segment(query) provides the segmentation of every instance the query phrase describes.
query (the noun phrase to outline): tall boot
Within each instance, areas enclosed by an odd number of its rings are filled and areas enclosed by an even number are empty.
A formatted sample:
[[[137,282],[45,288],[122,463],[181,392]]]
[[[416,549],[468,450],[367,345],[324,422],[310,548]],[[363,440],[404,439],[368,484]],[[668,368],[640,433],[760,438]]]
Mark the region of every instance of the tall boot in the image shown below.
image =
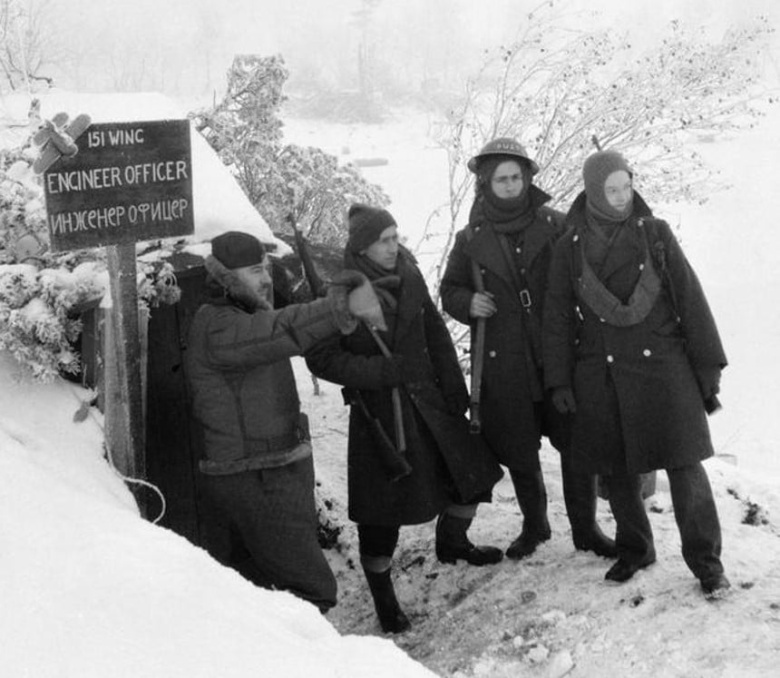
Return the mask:
[[[458,515],[456,506],[456,514],[451,513],[448,508],[438,516],[436,527],[436,555],[439,562],[455,564],[459,558],[472,565],[479,566],[498,563],[504,557],[501,549],[491,546],[476,546],[468,540],[467,532],[472,522],[472,518]]]
[[[375,606],[382,630],[386,633],[401,633],[411,628],[411,623],[400,607],[393,586],[390,568],[380,572],[376,572],[363,568]]]
[[[547,517],[547,497],[541,470],[530,473],[523,473],[510,469],[510,475],[516,492],[517,500],[523,515],[523,525],[521,533],[511,544],[505,553],[507,557],[513,559],[520,559],[532,554],[539,544],[550,539],[551,535],[550,527]]]
[[[574,546],[578,550],[591,551],[598,555],[609,558],[617,558],[617,550],[615,542],[604,534],[596,522],[597,494],[597,480],[596,476],[573,471],[566,454],[561,454],[561,464],[563,491],[567,513],[571,528]]]

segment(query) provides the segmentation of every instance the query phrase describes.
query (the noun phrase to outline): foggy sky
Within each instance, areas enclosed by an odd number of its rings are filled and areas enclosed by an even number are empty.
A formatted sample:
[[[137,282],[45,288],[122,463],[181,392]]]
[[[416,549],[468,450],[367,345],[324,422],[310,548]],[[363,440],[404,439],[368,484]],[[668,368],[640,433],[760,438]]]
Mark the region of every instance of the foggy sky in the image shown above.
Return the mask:
[[[492,0],[488,5],[471,0],[382,0],[374,10],[369,30],[362,31],[355,19],[355,11],[364,4],[359,0],[50,0],[51,12],[57,18],[61,60],[53,66],[59,86],[84,90],[131,90],[153,88],[181,97],[205,98],[224,85],[225,74],[236,53],[269,55],[281,53],[294,75],[314,65],[336,81],[355,67],[356,46],[361,40],[391,53],[394,47],[403,58],[395,56],[397,69],[419,70],[419,79],[446,72],[448,76],[475,68],[484,49],[493,48],[512,39],[522,25],[525,16],[540,4],[535,0]],[[774,0],[561,0],[554,3],[577,26],[601,27],[629,34],[637,48],[649,47],[672,18],[679,18],[692,25],[704,25],[716,36],[728,26],[759,14],[778,15]]]

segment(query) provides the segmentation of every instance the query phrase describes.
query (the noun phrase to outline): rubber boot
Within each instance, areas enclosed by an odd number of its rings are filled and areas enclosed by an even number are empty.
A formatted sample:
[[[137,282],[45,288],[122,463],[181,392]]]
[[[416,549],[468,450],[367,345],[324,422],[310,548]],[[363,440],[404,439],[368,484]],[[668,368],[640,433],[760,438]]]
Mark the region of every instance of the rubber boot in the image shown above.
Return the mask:
[[[375,607],[383,633],[401,633],[411,628],[411,623],[400,607],[394,589],[389,568],[381,572],[373,572],[364,568],[364,572],[374,601]]]
[[[459,558],[472,565],[479,566],[498,563],[503,559],[503,553],[501,549],[491,546],[476,546],[467,538],[467,531],[472,523],[472,519],[453,515],[446,511],[438,516],[436,527],[436,555],[439,562],[455,564]]]
[[[563,491],[567,513],[571,528],[573,542],[576,550],[591,551],[600,556],[608,558],[617,558],[617,548],[615,542],[604,534],[596,522],[597,494],[597,477],[592,475],[574,472],[571,468],[571,463],[567,459],[566,455],[561,454],[561,464]]]
[[[521,533],[512,543],[506,551],[506,557],[513,559],[521,559],[530,555],[534,552],[539,544],[550,539],[551,532],[547,516],[547,497],[541,470],[530,473],[520,473],[510,468],[510,476],[514,485],[518,503],[523,515],[523,525]]]

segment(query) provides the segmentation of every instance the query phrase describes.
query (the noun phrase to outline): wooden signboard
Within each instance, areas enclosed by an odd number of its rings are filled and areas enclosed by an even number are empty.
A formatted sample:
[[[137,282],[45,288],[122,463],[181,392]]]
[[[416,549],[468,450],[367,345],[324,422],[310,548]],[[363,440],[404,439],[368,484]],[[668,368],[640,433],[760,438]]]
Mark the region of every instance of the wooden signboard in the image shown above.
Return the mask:
[[[87,115],[76,118],[86,122],[73,135],[78,151],[73,155],[60,157],[54,148],[43,147],[40,158],[51,250],[62,251],[106,246],[111,296],[111,310],[104,336],[103,357],[105,367],[104,404],[106,443],[113,462],[132,485],[142,516],[147,514],[146,500],[140,489],[145,485],[146,467],[141,344],[137,292],[136,242],[192,234],[194,229],[190,124],[188,120],[175,120],[89,125]]]
[[[194,233],[190,123],[186,119],[144,122],[93,124],[76,139],[78,153],[71,157],[62,157],[43,173],[43,181],[51,248],[55,252],[187,235]]]

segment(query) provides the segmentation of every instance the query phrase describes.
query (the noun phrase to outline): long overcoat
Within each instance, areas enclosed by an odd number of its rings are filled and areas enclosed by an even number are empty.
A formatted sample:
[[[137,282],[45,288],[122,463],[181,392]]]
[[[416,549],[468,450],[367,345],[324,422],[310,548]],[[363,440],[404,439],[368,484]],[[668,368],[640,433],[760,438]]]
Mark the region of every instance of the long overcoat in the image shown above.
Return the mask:
[[[527,472],[538,470],[543,407],[541,402],[542,372],[541,337],[542,315],[553,244],[563,232],[564,214],[543,206],[551,198],[532,184],[531,197],[537,218],[525,230],[521,241],[512,248],[518,269],[522,269],[529,293],[530,309],[525,310],[507,260],[499,241],[500,236],[488,220],[475,211],[471,223],[458,233],[441,284],[442,308],[457,321],[471,326],[472,350],[474,346],[476,320],[469,315],[471,300],[476,290],[472,270],[472,261],[476,262],[481,270],[485,291],[492,295],[499,311],[486,320],[480,409],[484,436],[502,464],[516,471]],[[532,380],[536,380],[537,388],[532,388]]]
[[[448,330],[430,298],[425,282],[416,267],[408,265],[402,282],[396,312],[384,308],[388,331],[378,333],[391,352],[402,360],[405,382],[399,387],[407,448],[406,456],[412,468],[411,475],[393,482],[379,459],[376,433],[360,408],[353,404],[350,415],[348,451],[349,518],[360,524],[383,525],[417,524],[431,520],[451,503],[485,500],[502,473],[497,461],[480,437],[469,434],[466,417],[467,389]],[[387,361],[365,325],[346,338],[333,337],[319,343],[305,355],[312,374],[351,389],[359,390],[370,414],[377,419],[389,437],[393,438],[394,424],[392,390],[385,377]],[[447,401],[461,403],[461,413],[456,415],[448,411]]]
[[[567,217],[568,231],[555,246],[544,318],[544,344],[546,387],[573,386],[577,406],[571,442],[575,466],[592,473],[610,474],[617,459],[624,459],[630,473],[681,467],[711,456],[713,449],[697,374],[725,367],[726,359],[714,319],[699,281],[667,223],[653,217],[641,197],[635,195],[634,215],[623,225],[597,276],[609,291],[624,304],[632,295],[644,265],[655,266],[663,285],[646,318],[635,324],[621,327],[601,319],[578,294],[578,280],[582,273],[581,255],[587,233],[586,200],[584,192],[574,202]],[[663,261],[648,253],[661,250]]]

